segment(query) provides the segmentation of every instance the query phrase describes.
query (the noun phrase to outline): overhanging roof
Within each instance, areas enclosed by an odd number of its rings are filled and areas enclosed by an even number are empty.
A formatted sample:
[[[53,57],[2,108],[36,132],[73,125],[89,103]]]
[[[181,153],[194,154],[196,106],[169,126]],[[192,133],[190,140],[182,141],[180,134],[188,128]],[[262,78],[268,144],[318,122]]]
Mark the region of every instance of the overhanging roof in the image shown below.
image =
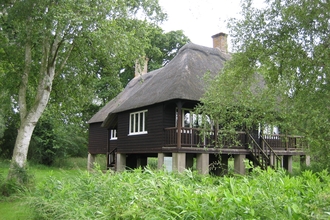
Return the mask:
[[[205,83],[203,78],[206,72],[210,72],[211,76],[216,76],[224,66],[224,62],[230,59],[230,55],[222,52],[216,48],[211,48],[189,43],[181,48],[176,56],[164,67],[159,69],[142,75],[131,80],[122,92],[115,98],[108,103],[87,122],[89,123],[93,123],[105,121],[112,118],[115,113],[121,112],[170,100],[177,99],[182,99],[199,101],[205,90]]]

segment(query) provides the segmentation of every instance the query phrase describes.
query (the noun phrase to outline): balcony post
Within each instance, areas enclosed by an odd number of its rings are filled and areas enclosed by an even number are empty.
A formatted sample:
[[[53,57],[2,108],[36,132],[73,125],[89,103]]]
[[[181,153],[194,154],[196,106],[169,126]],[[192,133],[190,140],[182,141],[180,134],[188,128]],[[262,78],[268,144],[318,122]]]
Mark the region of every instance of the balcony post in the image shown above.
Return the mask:
[[[182,124],[182,103],[183,102],[179,101],[175,104],[177,104],[177,110],[178,108],[177,117],[177,131],[178,129],[177,136],[177,147],[180,148],[181,146],[181,140]]]
[[[219,128],[218,123],[216,120],[214,127],[214,146],[217,147],[218,147],[218,126]]]

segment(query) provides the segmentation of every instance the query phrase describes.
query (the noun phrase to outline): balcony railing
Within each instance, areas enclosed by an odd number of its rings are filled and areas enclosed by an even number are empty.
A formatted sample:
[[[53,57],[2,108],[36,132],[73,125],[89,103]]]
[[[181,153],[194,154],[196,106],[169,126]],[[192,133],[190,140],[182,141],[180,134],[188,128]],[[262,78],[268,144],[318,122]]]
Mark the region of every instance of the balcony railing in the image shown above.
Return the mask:
[[[181,141],[179,142],[182,147],[218,147],[227,148],[231,147],[240,148],[247,148],[249,140],[250,140],[245,132],[239,131],[235,133],[236,136],[229,135],[219,130],[216,138],[214,131],[204,131],[199,128],[192,128],[182,127],[181,130]],[[275,150],[286,149],[284,150],[297,149],[302,149],[306,144],[302,136],[282,135],[263,135],[262,138],[256,135],[254,140],[259,141],[259,146],[263,146],[263,142],[265,142]],[[178,146],[178,127],[170,127],[165,129],[165,146],[170,147],[174,147]]]

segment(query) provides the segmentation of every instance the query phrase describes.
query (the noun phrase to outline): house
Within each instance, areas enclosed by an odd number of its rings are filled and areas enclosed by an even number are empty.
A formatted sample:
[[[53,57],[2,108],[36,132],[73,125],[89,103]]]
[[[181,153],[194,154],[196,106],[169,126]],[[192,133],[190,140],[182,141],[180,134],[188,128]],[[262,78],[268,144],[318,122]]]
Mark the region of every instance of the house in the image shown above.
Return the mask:
[[[248,159],[255,165],[263,168],[283,166],[290,171],[292,167],[292,155],[300,155],[302,159],[308,163],[309,158],[302,149],[302,140],[298,137],[292,136],[270,135],[266,136],[254,135],[243,132],[237,132],[237,143],[227,143],[220,150],[216,141],[219,134],[216,125],[208,137],[202,138],[198,126],[199,116],[191,112],[199,102],[205,90],[204,74],[208,72],[211,77],[219,73],[226,61],[230,59],[230,55],[227,51],[227,34],[220,33],[212,36],[214,48],[206,47],[190,43],[182,47],[175,58],[162,68],[147,73],[137,74],[120,94],[108,103],[89,120],[90,131],[89,129],[88,163],[90,169],[97,154],[107,154],[107,167],[119,171],[129,168],[135,168],[146,165],[148,157],[158,157],[158,168],[162,168],[167,160],[171,161],[172,169],[180,172],[195,165],[198,171],[203,174],[211,172],[218,174],[226,172],[228,165],[228,157],[234,158],[234,165],[236,172],[245,173],[244,160]]]

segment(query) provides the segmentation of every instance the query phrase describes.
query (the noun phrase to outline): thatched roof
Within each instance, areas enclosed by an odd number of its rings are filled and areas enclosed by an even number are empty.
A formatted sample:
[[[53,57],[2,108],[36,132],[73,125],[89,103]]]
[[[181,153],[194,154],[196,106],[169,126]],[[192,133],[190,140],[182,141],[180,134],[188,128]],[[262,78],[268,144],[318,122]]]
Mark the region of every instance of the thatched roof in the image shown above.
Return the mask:
[[[177,56],[164,67],[139,76],[132,79],[123,91],[106,105],[90,119],[88,123],[102,122],[103,121],[112,114],[153,104],[175,99],[182,99],[199,101],[205,90],[205,84],[203,77],[208,71],[213,76],[219,73],[223,66],[225,61],[229,59],[230,55],[222,52],[216,48],[210,48],[190,43],[181,48],[178,53]]]

